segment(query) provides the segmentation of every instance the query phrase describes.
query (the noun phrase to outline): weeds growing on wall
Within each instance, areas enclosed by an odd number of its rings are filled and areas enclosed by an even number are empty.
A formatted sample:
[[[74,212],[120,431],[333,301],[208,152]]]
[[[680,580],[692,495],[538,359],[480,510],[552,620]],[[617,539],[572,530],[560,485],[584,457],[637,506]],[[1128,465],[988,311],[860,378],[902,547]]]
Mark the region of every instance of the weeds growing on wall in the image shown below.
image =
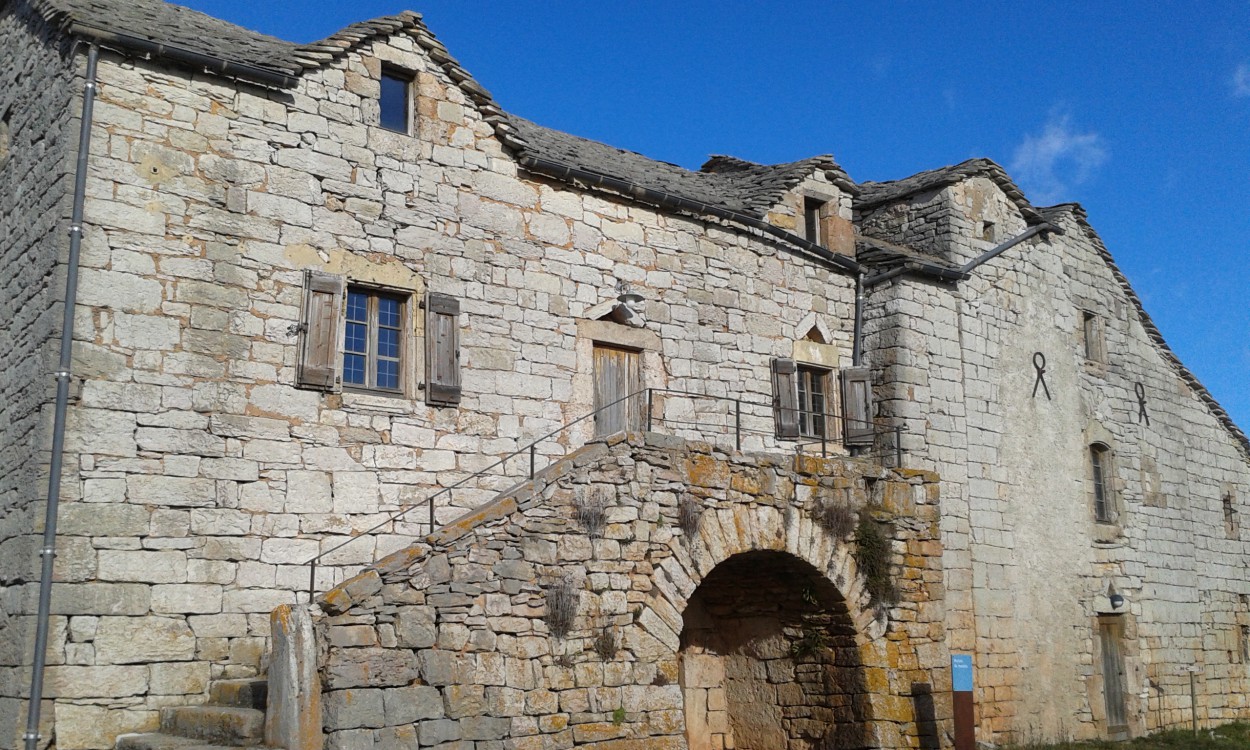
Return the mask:
[[[579,494],[579,498],[576,508],[576,518],[578,522],[590,536],[599,536],[603,530],[606,522],[606,510],[609,504],[608,493],[605,488],[587,488]]]
[[[603,626],[595,637],[592,644],[595,653],[604,661],[609,661],[615,658],[618,648],[618,641],[617,632],[614,626]]]
[[[558,638],[564,638],[571,630],[576,617],[580,602],[580,591],[575,581],[570,577],[564,577],[545,588],[545,604],[544,621],[548,627],[551,634]]]
[[[703,505],[691,495],[684,495],[679,502],[678,515],[678,524],[686,538],[692,538],[698,533]]]
[[[813,520],[823,529],[832,536],[838,539],[844,539],[856,529],[857,523],[856,515],[849,505],[845,503],[826,498],[815,505],[812,510]]]
[[[859,569],[864,578],[873,604],[880,606],[890,606],[898,602],[898,592],[890,572],[892,551],[890,538],[881,524],[875,521],[865,509],[860,513],[855,533],[856,548],[853,554]]]

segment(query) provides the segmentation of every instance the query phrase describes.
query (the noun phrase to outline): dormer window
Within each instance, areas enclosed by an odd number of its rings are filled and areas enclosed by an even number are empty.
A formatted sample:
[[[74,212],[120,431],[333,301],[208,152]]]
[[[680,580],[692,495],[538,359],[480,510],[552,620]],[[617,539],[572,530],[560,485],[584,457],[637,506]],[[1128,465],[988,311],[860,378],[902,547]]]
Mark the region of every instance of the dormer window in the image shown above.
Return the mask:
[[[407,134],[411,132],[411,76],[401,71],[384,69],[382,73],[379,103],[380,114],[379,123],[383,128],[397,132]]]
[[[803,203],[805,238],[812,243],[823,246],[825,245],[826,239],[821,231],[821,212],[827,201],[809,197],[805,197]]]

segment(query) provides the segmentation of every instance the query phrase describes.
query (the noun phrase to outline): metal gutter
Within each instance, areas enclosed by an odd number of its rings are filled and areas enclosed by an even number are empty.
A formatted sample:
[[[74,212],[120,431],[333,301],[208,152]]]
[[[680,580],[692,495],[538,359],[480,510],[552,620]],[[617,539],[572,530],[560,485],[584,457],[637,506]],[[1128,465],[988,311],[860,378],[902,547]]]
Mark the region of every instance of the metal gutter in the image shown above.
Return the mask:
[[[293,88],[299,80],[297,76],[250,64],[235,62],[179,47],[156,42],[137,36],[104,30],[75,20],[70,26],[71,33],[97,43],[116,47],[182,63],[224,76],[240,78],[262,84],[282,88]]]
[[[713,216],[756,229],[800,248],[842,271],[853,274],[861,273],[862,268],[857,262],[757,218],[746,214],[644,187],[630,182],[574,167],[551,160],[527,154],[520,154],[517,161],[527,169],[566,181],[575,180],[594,186],[608,188],[623,195],[664,207]]]
[[[1062,230],[1044,222],[1030,227],[1020,234],[1003,242],[958,268],[947,267],[916,260],[909,260],[900,266],[868,277],[864,282],[866,287],[872,287],[904,274],[910,273],[948,282],[956,282],[968,279],[974,269],[1011,248],[1033,237],[1043,233],[1063,234]]]
[[[65,430],[72,362],[72,349],[86,184],[96,83],[96,73],[99,50],[93,43],[88,50],[74,187],[69,249],[58,367],[54,374],[57,384],[43,541],[39,552],[42,562],[26,733],[22,736],[27,750],[37,750],[39,739],[39,726],[49,625],[50,601],[53,579],[57,522],[65,439]]]

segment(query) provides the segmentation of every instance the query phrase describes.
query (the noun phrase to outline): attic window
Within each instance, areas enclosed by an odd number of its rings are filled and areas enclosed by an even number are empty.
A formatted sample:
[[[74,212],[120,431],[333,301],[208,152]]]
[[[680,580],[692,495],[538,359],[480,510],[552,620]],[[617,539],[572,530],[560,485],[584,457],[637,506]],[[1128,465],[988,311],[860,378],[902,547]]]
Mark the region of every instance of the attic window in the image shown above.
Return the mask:
[[[983,221],[982,228],[981,239],[988,242],[992,242],[995,241],[996,235],[996,226],[994,222],[987,221]]]
[[[379,102],[380,108],[379,124],[386,129],[406,134],[410,133],[411,114],[411,97],[410,92],[412,80],[411,75],[398,70],[384,69],[382,73]]]
[[[804,218],[805,238],[812,243],[823,246],[825,239],[822,234],[820,217],[821,211],[826,202],[815,198],[804,197]]]

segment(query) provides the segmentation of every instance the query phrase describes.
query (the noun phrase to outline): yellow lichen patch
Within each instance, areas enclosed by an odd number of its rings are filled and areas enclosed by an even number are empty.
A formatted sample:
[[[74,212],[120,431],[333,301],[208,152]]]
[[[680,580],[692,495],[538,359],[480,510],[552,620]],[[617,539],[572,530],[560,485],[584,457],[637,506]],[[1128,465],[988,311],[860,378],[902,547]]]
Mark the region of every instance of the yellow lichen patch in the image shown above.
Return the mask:
[[[729,483],[729,467],[727,463],[706,454],[694,454],[686,463],[685,471],[691,485],[706,487],[726,487]]]

